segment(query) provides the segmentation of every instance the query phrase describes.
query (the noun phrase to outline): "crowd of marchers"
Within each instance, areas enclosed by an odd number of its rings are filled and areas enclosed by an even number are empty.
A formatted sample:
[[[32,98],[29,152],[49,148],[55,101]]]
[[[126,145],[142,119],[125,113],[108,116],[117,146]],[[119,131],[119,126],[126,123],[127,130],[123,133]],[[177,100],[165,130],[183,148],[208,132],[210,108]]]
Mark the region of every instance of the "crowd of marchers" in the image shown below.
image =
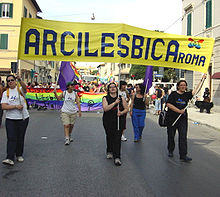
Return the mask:
[[[142,140],[144,128],[147,121],[146,116],[146,111],[152,102],[155,106],[155,114],[159,115],[164,104],[168,107],[167,125],[168,143],[167,147],[168,151],[168,157],[174,157],[173,153],[175,146],[175,134],[177,129],[179,136],[179,156],[181,161],[190,162],[192,158],[188,157],[187,144],[188,120],[187,107],[188,103],[198,91],[204,82],[206,75],[204,75],[196,88],[190,91],[187,90],[187,82],[184,80],[180,80],[175,87],[164,86],[163,88],[159,86],[151,87],[148,93],[146,94],[145,86],[141,83],[134,85],[128,84],[124,81],[117,82],[101,83],[88,82],[82,81],[78,82],[74,80],[66,83],[66,89],[58,96],[56,91],[57,85],[54,83],[45,85],[41,84],[33,83],[26,85],[19,76],[11,75],[6,76],[6,85],[0,83],[1,103],[1,122],[2,120],[3,109],[5,112],[5,126],[7,137],[7,146],[6,157],[1,163],[13,166],[16,162],[24,162],[23,152],[24,154],[24,140],[29,121],[29,113],[27,109],[27,104],[25,97],[28,88],[54,88],[54,95],[57,100],[63,100],[60,117],[64,127],[64,135],[65,139],[64,144],[69,146],[73,139],[71,136],[78,113],[78,117],[82,116],[79,97],[77,91],[95,92],[93,93],[104,92],[107,94],[102,98],[103,112],[103,125],[106,136],[106,159],[113,159],[115,165],[119,167],[122,163],[121,158],[121,141],[126,141],[125,133],[126,127],[126,118],[128,113],[131,116],[134,136],[134,142],[137,143]]]

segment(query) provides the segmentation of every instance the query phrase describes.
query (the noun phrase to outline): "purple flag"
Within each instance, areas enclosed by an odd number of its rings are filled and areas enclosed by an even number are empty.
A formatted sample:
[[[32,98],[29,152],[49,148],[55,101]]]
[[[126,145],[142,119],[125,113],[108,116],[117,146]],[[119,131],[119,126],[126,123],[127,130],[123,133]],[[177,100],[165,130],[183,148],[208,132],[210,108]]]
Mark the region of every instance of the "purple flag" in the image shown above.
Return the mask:
[[[151,66],[147,66],[146,68],[144,81],[143,84],[145,87],[146,88],[145,93],[147,93],[151,87],[152,86],[153,76],[153,67]]]
[[[60,68],[60,72],[58,82],[59,85],[61,90],[64,91],[66,88],[66,83],[72,81],[73,81],[74,77],[75,79],[75,74],[73,69],[72,68],[70,64],[70,62],[66,62],[62,61],[61,64]]]

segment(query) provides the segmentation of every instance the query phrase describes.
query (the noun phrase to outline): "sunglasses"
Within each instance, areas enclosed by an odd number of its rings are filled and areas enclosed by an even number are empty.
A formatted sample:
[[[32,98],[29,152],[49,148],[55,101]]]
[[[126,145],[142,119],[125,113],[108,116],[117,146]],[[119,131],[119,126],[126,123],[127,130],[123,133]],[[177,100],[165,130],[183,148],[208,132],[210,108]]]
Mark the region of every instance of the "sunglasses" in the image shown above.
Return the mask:
[[[13,79],[9,80],[7,80],[8,84],[10,82],[16,81]]]

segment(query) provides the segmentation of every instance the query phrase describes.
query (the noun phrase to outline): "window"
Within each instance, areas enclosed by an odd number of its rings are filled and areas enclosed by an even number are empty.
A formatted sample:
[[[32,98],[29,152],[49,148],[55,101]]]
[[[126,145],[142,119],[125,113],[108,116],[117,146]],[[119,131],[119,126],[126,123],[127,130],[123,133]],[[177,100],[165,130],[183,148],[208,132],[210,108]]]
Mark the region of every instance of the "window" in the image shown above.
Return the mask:
[[[29,18],[32,18],[32,16],[29,12]]]
[[[51,61],[51,67],[54,68],[54,61]]]
[[[181,78],[185,78],[185,70],[179,70],[181,71],[180,76]]]
[[[212,26],[212,1],[211,0],[207,0],[206,5],[206,28],[208,28]]]
[[[8,34],[0,34],[0,49],[8,49]]]
[[[187,16],[187,36],[193,35],[192,34],[192,13],[189,13]]]
[[[28,8],[24,7],[24,17],[27,18],[27,9]]]
[[[5,18],[12,18],[13,14],[13,4],[7,3],[0,3],[0,17]]]

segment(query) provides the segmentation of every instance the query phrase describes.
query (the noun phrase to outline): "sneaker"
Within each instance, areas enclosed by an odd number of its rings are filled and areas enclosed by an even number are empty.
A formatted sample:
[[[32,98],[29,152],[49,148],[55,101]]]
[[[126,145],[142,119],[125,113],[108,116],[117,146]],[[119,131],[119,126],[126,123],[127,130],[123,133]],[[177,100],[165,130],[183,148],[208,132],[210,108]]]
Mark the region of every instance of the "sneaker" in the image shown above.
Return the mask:
[[[5,165],[8,165],[13,166],[14,165],[14,161],[13,161],[9,159],[6,159],[1,162]]]
[[[121,137],[121,141],[127,141],[127,139],[123,134]]]
[[[73,138],[71,137],[69,138],[70,142],[73,142]]]
[[[109,152],[106,154],[106,158],[108,159],[112,159],[113,158],[113,154]]]
[[[169,155],[167,156],[172,158],[173,156],[173,152],[169,152],[168,154]]]
[[[117,166],[121,166],[121,164],[122,164],[120,159],[118,158],[117,157],[114,161],[114,164]]]
[[[18,156],[17,159],[18,162],[24,162],[24,158],[22,156]]]
[[[191,158],[187,156],[181,156],[180,159],[181,161],[188,162],[192,161],[192,158]]]
[[[65,145],[69,145],[70,144],[70,140],[71,139],[67,138],[65,140]]]
[[[135,144],[136,142],[140,142],[139,141],[138,139],[134,139]]]

